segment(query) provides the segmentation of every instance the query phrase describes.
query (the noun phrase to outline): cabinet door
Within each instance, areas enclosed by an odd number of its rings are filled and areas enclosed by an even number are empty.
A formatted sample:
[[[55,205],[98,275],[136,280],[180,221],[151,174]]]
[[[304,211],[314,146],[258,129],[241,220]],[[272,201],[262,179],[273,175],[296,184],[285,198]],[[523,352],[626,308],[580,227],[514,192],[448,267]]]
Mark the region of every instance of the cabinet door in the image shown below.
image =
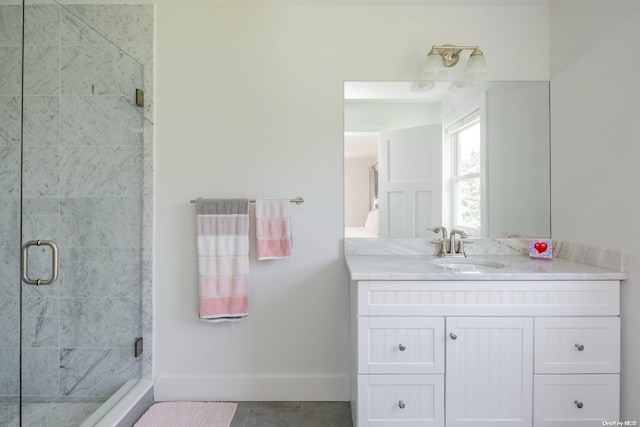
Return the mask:
[[[446,319],[446,413],[447,427],[462,426],[487,427],[514,426],[531,426],[532,420],[533,366],[533,318],[499,318],[457,317]]]

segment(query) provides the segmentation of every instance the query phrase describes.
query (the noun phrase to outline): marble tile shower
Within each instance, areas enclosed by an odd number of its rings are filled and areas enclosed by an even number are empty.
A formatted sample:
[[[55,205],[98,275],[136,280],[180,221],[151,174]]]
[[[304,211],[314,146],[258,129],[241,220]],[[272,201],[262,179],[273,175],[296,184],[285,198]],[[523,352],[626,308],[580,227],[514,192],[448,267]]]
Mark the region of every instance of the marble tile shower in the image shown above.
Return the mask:
[[[22,348],[22,399],[49,401],[107,398],[129,379],[151,376],[151,247],[153,87],[153,6],[130,6],[29,4],[25,5],[24,70],[22,74],[22,6],[0,5],[0,400],[10,400],[20,394],[19,361]],[[21,286],[19,278],[20,243],[32,239],[52,239],[60,246],[60,276],[52,286]],[[38,248],[29,252],[29,273],[32,278],[50,276],[50,250]],[[144,354],[138,358],[133,357],[134,338],[144,337]],[[145,108],[135,105],[135,88],[145,89]],[[19,332],[22,309],[22,344]]]

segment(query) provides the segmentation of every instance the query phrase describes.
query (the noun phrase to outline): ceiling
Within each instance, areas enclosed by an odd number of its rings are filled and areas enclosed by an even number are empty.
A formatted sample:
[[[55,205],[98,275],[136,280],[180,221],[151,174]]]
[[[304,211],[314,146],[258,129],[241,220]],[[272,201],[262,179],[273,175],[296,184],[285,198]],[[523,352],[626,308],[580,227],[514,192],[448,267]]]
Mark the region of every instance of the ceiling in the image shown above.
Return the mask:
[[[62,4],[199,4],[257,6],[466,6],[470,7],[499,6],[549,5],[552,0],[57,0]],[[26,4],[33,4],[54,3],[54,0],[26,0]],[[0,4],[21,4],[20,0],[0,0]]]

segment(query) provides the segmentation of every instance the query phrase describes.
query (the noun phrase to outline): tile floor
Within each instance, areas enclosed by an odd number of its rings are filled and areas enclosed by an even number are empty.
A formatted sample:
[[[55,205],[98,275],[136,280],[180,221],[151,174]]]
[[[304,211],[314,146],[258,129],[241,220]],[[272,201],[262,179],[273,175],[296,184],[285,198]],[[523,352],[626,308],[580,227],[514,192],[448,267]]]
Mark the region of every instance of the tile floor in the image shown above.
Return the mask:
[[[87,403],[76,402],[72,403],[28,403],[24,404],[22,413],[23,417],[22,425],[28,427],[76,427],[81,425],[83,421],[93,413],[102,404],[91,402]],[[19,417],[18,404],[1,403],[0,406],[0,427],[19,427]]]
[[[231,427],[352,427],[350,402],[239,402]]]
[[[352,427],[350,404],[346,402],[239,402],[231,427]],[[78,426],[101,404],[97,403],[39,403],[25,405],[23,412],[25,419],[23,425],[31,427],[65,427]],[[17,404],[0,404],[0,427],[18,427],[18,417]]]

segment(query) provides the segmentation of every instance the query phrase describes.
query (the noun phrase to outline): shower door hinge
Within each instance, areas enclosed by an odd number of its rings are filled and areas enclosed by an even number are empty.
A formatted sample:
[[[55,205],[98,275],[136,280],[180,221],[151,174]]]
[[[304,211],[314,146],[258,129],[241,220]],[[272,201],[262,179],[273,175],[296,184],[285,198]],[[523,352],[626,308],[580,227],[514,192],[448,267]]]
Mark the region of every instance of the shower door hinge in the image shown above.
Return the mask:
[[[143,352],[143,338],[141,337],[137,337],[134,343],[134,357],[139,357]]]
[[[144,91],[140,89],[136,89],[136,105],[141,106],[139,107],[144,107]]]

